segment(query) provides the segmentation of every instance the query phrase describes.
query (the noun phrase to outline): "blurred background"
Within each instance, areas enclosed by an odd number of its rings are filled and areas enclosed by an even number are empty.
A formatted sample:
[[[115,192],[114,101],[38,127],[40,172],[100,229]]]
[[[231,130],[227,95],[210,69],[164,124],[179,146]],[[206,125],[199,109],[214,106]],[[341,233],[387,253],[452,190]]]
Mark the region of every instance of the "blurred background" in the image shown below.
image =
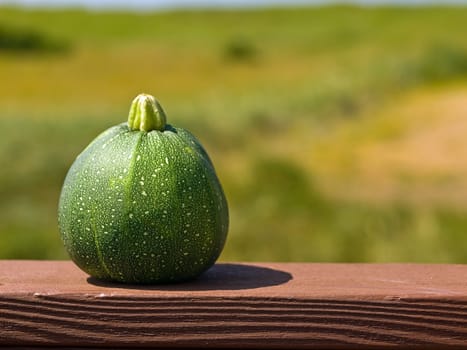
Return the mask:
[[[230,204],[231,228],[221,260],[268,261],[386,262],[409,262],[466,263],[467,255],[467,7],[462,2],[386,1],[360,1],[341,3],[321,1],[147,1],[51,1],[0,1],[0,258],[67,259],[57,231],[57,201],[65,174],[78,153],[103,130],[126,120],[130,101],[140,92],[152,93],[162,102],[171,124],[189,129],[202,141],[214,163]]]

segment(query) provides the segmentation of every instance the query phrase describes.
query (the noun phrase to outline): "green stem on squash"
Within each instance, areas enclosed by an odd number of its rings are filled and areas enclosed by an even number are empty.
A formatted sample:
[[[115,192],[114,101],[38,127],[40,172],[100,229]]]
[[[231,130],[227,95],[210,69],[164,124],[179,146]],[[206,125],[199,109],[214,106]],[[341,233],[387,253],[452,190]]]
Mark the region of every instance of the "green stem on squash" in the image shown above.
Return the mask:
[[[165,130],[166,122],[166,116],[164,111],[159,103],[153,96],[146,94],[139,94],[132,102],[129,113],[128,120],[128,125],[130,129],[144,131],[148,132],[154,130],[162,131]]]

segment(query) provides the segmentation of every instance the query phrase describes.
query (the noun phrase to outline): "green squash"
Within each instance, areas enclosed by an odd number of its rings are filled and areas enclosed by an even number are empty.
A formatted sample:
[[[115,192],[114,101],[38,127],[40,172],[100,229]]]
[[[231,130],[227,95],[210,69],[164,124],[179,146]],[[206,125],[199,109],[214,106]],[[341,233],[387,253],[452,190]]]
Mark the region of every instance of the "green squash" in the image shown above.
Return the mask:
[[[166,124],[166,116],[158,102],[150,95],[141,94],[133,101],[127,122],[110,128],[97,137],[77,158],[69,170],[64,182],[59,202],[58,218],[61,237],[72,260],[84,271],[97,279],[140,284],[165,283],[193,279],[213,265],[223,249],[228,229],[228,209],[226,199],[209,157],[197,139],[186,130]]]

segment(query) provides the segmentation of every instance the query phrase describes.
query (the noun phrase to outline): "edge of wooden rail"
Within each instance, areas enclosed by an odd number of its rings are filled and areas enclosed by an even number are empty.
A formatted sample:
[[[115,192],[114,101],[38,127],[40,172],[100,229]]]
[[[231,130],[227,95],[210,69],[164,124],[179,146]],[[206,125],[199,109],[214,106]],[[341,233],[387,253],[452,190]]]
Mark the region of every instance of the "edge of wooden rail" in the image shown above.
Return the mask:
[[[467,265],[418,264],[323,264],[301,263],[218,263],[196,281],[172,285],[138,286],[103,283],[89,277],[68,261],[0,260],[0,345],[9,346],[111,347],[218,348],[360,348],[467,348]]]

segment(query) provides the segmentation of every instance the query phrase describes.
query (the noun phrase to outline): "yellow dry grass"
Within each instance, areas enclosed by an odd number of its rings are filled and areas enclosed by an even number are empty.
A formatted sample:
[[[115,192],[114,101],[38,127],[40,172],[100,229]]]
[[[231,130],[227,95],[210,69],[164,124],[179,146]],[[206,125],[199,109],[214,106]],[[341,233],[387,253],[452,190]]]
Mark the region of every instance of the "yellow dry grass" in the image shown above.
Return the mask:
[[[319,178],[328,192],[333,196],[374,201],[412,201],[421,205],[429,205],[434,203],[441,205],[467,206],[465,199],[467,195],[467,119],[467,85],[458,85],[449,87],[425,89],[399,98],[389,106],[383,106],[381,114],[376,111],[355,122],[349,122],[339,127],[331,136],[320,140],[309,147],[309,170],[319,174]]]

